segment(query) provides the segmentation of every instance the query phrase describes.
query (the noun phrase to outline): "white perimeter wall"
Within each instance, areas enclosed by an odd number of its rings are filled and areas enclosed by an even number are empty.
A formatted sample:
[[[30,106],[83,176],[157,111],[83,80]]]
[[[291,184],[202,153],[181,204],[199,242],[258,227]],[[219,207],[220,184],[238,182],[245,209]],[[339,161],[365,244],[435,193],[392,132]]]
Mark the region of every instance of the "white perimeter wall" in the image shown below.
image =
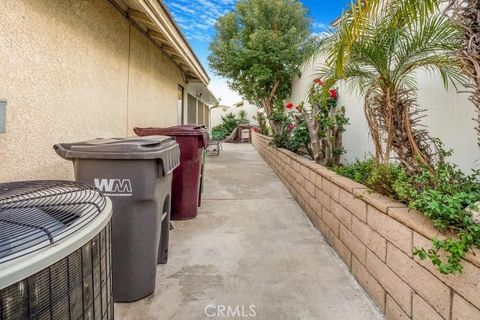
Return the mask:
[[[232,112],[234,114],[238,115],[241,110],[246,111],[248,119],[252,125],[258,125],[257,121],[253,118],[257,113],[259,109],[256,105],[253,105],[246,101],[245,100],[243,106],[239,107],[230,107],[224,111],[222,107],[218,107],[213,109],[212,108],[210,112],[211,118],[211,127],[218,125],[222,123],[221,117],[228,113]]]
[[[422,72],[418,74],[418,100],[420,108],[426,109],[426,116],[422,122],[428,127],[432,136],[440,138],[444,143],[446,148],[455,150],[451,160],[460,166],[461,170],[468,171],[474,168],[478,168],[480,164],[480,153],[477,143],[475,131],[475,123],[472,119],[475,115],[473,104],[468,101],[468,94],[458,93],[452,86],[448,91],[444,89],[442,81],[438,76]],[[347,152],[344,157],[345,162],[350,162],[356,159],[362,159],[374,150],[368,131],[368,127],[363,112],[363,97],[357,92],[350,92],[343,83],[338,83],[339,95],[339,105],[344,105],[346,109],[346,115],[351,121],[344,134],[344,146]],[[306,64],[302,71],[302,76],[293,79],[293,90],[290,101],[296,104],[307,100],[306,96],[310,85],[315,77],[315,69],[322,65],[323,59],[319,57],[315,62]]]
[[[210,120],[211,122],[210,127],[212,128],[222,123],[221,116],[230,111],[230,109],[227,109],[227,111],[223,111],[225,110],[221,107],[218,107],[210,109]]]

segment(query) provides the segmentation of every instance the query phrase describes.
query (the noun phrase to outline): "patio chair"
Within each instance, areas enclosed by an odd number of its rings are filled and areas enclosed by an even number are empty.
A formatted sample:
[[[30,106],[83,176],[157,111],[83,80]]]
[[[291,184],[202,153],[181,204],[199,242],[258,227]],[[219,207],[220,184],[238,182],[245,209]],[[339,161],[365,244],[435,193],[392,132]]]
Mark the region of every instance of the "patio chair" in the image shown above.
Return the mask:
[[[249,143],[250,141],[251,135],[250,137],[251,132],[250,129],[243,129],[241,132],[241,141],[239,142],[244,143]]]
[[[222,144],[222,140],[220,139],[216,139],[210,136],[209,142],[207,147],[206,150],[207,154],[210,154],[218,156],[220,155],[220,151],[223,149]]]

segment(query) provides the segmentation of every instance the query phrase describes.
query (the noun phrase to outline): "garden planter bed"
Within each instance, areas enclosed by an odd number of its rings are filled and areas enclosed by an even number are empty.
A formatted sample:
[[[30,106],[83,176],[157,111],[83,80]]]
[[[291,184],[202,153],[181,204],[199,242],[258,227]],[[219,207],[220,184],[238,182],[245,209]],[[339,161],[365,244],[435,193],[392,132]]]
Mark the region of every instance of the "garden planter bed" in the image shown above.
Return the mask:
[[[311,220],[338,254],[355,277],[389,319],[480,319],[480,251],[476,250],[467,254],[463,262],[464,270],[462,275],[444,275],[438,272],[429,260],[423,261],[412,255],[414,247],[430,247],[432,238],[443,236],[433,226],[430,220],[420,213],[408,209],[405,205],[379,194],[370,192],[368,188],[287,150],[276,148],[270,145],[271,138],[253,132],[252,143],[259,153],[273,169]]]

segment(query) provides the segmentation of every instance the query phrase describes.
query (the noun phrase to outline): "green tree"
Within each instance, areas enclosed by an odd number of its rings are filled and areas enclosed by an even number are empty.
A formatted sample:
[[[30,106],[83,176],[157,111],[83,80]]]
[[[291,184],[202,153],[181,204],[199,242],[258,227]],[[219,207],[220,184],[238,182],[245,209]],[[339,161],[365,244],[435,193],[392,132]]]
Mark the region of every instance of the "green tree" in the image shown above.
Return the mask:
[[[309,31],[311,23],[306,10],[298,0],[238,0],[234,10],[219,18],[216,24],[216,35],[210,46],[211,53],[208,59],[211,68],[219,75],[228,79],[229,86],[249,101],[263,107],[268,117],[273,112],[274,105],[286,99],[291,93],[291,78],[300,73],[299,67],[313,54],[316,41]],[[278,125],[270,121],[274,135],[279,132]]]
[[[388,163],[394,152],[409,173],[416,173],[421,165],[432,166],[437,151],[434,140],[430,138],[426,129],[419,127],[420,112],[417,106],[415,72],[419,70],[436,71],[442,76],[445,86],[451,81],[456,83],[463,80],[459,62],[454,54],[459,47],[460,31],[437,9],[433,10],[430,1],[390,0],[382,4],[373,5],[362,10],[372,10],[356,17],[355,10],[348,11],[342,18],[337,30],[325,41],[323,46],[328,56],[327,67],[319,71],[323,78],[344,80],[359,88],[365,96],[364,109],[375,148],[377,162]],[[353,31],[357,26],[359,31]],[[361,23],[354,20],[360,19]]]
[[[239,124],[250,124],[250,120],[248,118],[248,113],[244,110],[240,110],[240,112],[238,114],[238,120]]]
[[[336,39],[336,48],[331,48],[328,52],[328,59],[332,68],[333,66],[337,74],[340,77],[345,75],[345,67],[350,57],[351,49],[356,42],[361,40],[361,37],[366,34],[373,21],[380,19],[384,15],[378,15],[379,11],[384,11],[388,8],[390,17],[392,21],[402,23],[411,18],[416,19],[423,16],[427,16],[437,10],[441,0],[365,0],[352,2],[350,8],[342,15],[339,28],[335,35]]]
[[[236,116],[236,115],[231,112],[229,112],[222,116],[221,115],[222,124],[226,131],[227,131],[227,135],[231,134],[234,129],[239,125],[240,121]]]

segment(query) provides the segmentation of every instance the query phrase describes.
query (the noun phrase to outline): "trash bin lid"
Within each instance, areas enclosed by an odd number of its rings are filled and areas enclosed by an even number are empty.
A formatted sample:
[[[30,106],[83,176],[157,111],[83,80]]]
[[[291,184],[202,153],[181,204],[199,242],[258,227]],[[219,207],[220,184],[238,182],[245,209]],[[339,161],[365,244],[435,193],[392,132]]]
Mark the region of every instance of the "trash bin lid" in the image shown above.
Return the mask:
[[[146,128],[141,128],[137,127],[133,129],[135,133],[140,136],[160,135],[175,136],[195,136],[199,137],[202,147],[206,148],[208,145],[209,136],[205,126],[201,125],[177,125],[166,128],[156,128],[152,127]]]
[[[162,164],[163,175],[169,174],[180,165],[180,150],[178,145],[173,137],[165,136],[148,136],[150,137],[114,138],[101,138],[82,142],[72,143],[62,143],[54,145],[54,150],[63,158],[68,160],[83,159],[114,160],[142,160],[161,159]]]
[[[170,149],[175,148],[177,144],[172,137],[164,136],[151,136],[143,138],[136,137],[130,138],[100,138],[92,140],[74,143],[62,143],[54,145],[54,148],[59,155],[67,159],[76,159],[80,158],[95,159],[152,159],[159,158],[162,154]]]

